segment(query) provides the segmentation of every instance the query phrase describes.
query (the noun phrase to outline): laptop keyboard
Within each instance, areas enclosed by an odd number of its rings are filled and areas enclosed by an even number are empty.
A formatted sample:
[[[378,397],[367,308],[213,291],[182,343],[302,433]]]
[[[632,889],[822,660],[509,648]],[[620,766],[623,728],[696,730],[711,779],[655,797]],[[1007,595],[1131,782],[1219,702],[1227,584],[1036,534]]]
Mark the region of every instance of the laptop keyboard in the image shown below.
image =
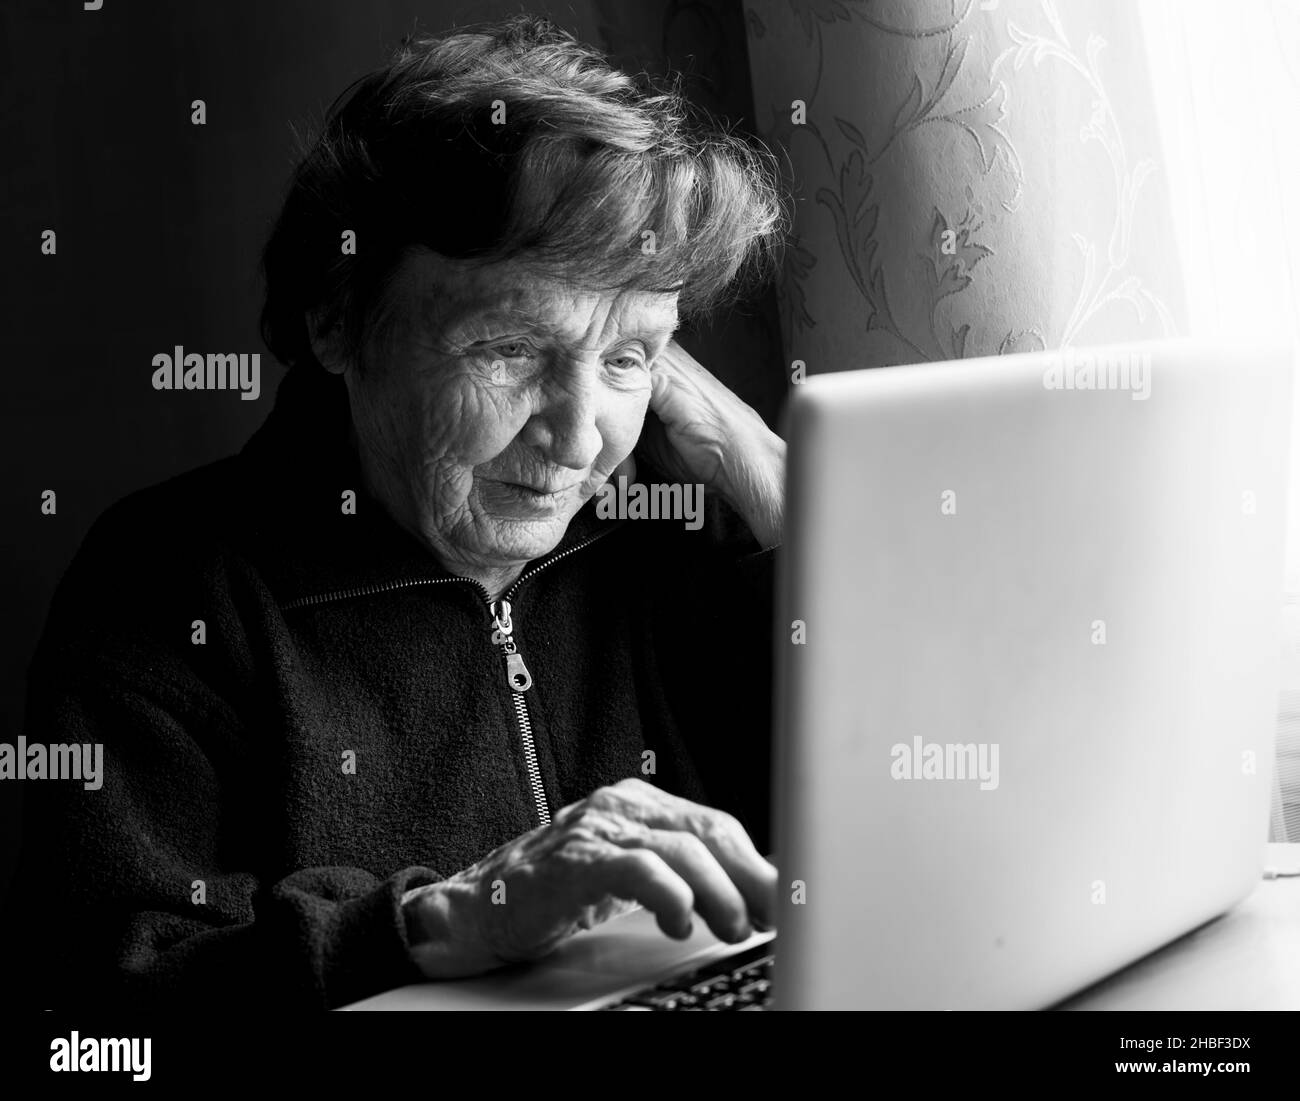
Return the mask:
[[[771,1001],[771,971],[774,955],[774,943],[767,942],[639,991],[617,1002],[600,1008],[611,1011],[761,1011],[769,1008]]]

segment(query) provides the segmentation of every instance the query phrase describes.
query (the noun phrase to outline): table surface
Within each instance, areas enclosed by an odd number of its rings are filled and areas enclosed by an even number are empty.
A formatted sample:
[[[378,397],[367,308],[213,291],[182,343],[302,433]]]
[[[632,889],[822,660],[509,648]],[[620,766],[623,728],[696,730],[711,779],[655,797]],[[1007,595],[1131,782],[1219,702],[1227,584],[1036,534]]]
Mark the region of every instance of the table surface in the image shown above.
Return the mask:
[[[1226,913],[1076,995],[1058,1008],[1068,1010],[1300,1010],[1300,876],[1263,881],[1247,899]]]

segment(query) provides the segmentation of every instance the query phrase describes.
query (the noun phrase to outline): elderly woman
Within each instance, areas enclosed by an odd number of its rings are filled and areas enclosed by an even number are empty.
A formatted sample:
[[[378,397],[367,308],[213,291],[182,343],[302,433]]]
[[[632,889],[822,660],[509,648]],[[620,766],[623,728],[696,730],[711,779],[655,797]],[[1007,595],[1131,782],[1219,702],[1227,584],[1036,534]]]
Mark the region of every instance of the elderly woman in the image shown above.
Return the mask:
[[[695,914],[722,939],[737,940],[771,919],[776,873],[765,859],[772,548],[780,541],[784,447],[756,414],[671,341],[675,328],[769,267],[783,219],[769,156],[691,115],[678,94],[639,86],[547,23],[523,19],[445,37],[414,39],[342,100],[296,173],[265,253],[264,337],[289,370],[268,421],[240,454],[125,499],[96,523],[59,589],[31,675],[28,741],[104,744],[103,789],[48,783],[32,793],[18,901],[32,931],[45,936],[40,1005],[104,997],[118,1005],[235,999],[333,1007],[405,982],[474,974],[544,954],[567,936],[640,902],[669,936],[687,936]],[[708,525],[599,516],[597,491],[620,478],[703,485],[712,516]]]

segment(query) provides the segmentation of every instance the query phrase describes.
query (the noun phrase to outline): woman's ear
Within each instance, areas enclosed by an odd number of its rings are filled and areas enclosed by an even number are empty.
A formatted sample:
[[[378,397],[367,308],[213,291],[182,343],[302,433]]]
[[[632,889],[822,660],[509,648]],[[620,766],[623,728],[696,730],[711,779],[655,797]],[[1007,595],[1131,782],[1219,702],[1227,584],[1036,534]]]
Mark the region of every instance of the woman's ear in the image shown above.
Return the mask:
[[[324,326],[321,314],[317,311],[309,311],[306,317],[306,322],[313,354],[319,363],[330,373],[340,375],[344,374],[348,365],[343,346],[341,326],[337,323],[327,328]]]

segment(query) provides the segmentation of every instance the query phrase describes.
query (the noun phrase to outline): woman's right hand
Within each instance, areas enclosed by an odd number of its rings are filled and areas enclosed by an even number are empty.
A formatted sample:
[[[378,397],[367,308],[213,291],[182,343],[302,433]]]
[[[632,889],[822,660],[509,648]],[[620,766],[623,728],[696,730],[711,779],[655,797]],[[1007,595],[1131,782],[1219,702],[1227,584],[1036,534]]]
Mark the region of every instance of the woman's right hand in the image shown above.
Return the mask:
[[[541,958],[575,932],[592,927],[639,904],[656,915],[659,927],[670,937],[684,939],[691,934],[693,913],[698,913],[718,938],[734,944],[751,936],[755,925],[771,929],[775,918],[776,868],[760,855],[740,823],[729,814],[676,797],[638,779],[625,779],[559,811],[551,823],[506,843],[469,868],[448,879],[409,891],[402,899],[413,960],[430,980],[475,975],[509,963]]]

